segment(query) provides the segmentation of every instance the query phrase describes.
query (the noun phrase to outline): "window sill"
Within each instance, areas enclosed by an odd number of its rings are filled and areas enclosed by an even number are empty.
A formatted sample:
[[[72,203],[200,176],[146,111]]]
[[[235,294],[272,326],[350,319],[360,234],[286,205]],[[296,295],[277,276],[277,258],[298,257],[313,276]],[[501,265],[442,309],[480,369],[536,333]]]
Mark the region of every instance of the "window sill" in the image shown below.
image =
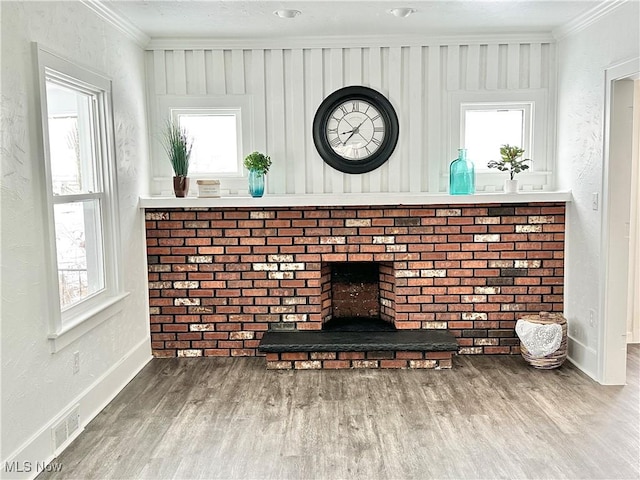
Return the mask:
[[[382,194],[368,193],[344,194],[266,195],[260,198],[253,198],[249,196],[234,195],[224,196],[217,198],[202,198],[192,197],[180,198],[165,196],[150,196],[140,197],[139,208],[204,208],[227,207],[280,207],[303,206],[347,206],[370,205],[430,205],[515,203],[558,202],[570,202],[572,198],[570,191],[564,191],[552,192],[542,191],[540,192],[523,192],[514,194],[500,193],[484,193],[472,195],[467,195],[392,193]]]
[[[123,310],[123,300],[129,295],[129,291],[108,298],[102,303],[94,308],[83,313],[71,321],[66,323],[59,331],[48,335],[51,353],[55,353],[60,351],[84,335],[97,326],[118,313]]]

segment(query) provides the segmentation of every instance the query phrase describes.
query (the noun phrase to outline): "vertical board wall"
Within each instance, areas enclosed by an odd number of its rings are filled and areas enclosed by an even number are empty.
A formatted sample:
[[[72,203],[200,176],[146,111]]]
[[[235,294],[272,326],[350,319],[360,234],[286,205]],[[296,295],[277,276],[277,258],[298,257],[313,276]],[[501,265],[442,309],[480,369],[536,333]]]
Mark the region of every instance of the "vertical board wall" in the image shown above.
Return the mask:
[[[152,129],[159,130],[158,100],[164,96],[218,96],[251,95],[253,109],[250,148],[268,153],[274,161],[268,180],[268,192],[279,194],[385,192],[446,192],[446,167],[456,154],[450,147],[450,116],[449,94],[462,91],[471,92],[545,90],[550,97],[555,91],[555,47],[552,42],[505,42],[435,45],[314,48],[213,48],[187,49],[151,47],[146,56]],[[326,165],[316,152],[311,133],[311,127],[316,109],[324,98],[337,89],[348,85],[365,85],[383,92],[395,107],[400,121],[400,136],[397,148],[388,162],[373,172],[360,175],[343,174]],[[159,185],[171,175],[167,163],[156,150],[153,167],[152,193],[159,193]]]

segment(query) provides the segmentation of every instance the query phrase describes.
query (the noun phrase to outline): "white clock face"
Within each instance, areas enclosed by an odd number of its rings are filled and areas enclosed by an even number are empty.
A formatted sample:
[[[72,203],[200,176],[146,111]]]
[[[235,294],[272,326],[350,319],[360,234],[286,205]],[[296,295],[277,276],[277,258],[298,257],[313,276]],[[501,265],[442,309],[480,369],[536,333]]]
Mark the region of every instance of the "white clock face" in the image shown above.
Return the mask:
[[[375,153],[382,145],[385,135],[385,123],[379,111],[371,104],[363,100],[346,100],[339,105],[332,112],[326,125],[326,138],[333,151],[342,158],[355,161],[366,159]]]

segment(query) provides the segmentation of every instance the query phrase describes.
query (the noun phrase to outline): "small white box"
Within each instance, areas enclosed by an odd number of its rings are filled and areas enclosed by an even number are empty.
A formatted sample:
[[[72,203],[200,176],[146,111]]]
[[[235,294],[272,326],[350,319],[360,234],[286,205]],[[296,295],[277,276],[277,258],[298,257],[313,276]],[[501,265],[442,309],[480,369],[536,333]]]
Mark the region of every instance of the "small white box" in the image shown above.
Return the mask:
[[[220,180],[197,180],[198,188],[198,197],[202,197],[215,198],[220,197]]]

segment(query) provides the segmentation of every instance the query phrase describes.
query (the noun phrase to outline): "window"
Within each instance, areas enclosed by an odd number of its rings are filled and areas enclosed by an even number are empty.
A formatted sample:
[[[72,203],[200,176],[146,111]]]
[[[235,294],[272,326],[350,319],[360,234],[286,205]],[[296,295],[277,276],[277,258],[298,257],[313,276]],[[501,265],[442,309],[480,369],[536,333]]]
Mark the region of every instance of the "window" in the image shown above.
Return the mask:
[[[193,147],[190,160],[189,170],[190,176],[205,176],[209,175],[224,176],[235,176],[242,175],[242,167],[240,155],[242,142],[241,117],[240,109],[172,109],[172,120],[187,130],[188,135],[193,139]]]
[[[450,92],[448,97],[450,117],[449,129],[447,133],[449,152],[441,164],[442,173],[440,187],[443,192],[447,189],[450,158],[456,158],[457,148],[465,148],[469,151],[467,157],[474,162],[476,169],[476,192],[500,191],[504,186],[504,173],[487,167],[488,160],[500,160],[500,147],[505,144],[516,145],[525,150],[524,158],[531,158],[530,169],[519,175],[520,184],[525,191],[545,190],[553,188],[553,166],[554,112],[548,101],[548,91],[544,88],[523,90],[463,91]]]
[[[477,171],[488,170],[487,163],[492,160],[499,160],[500,147],[505,144],[518,146],[524,149],[527,157],[532,157],[531,130],[531,120],[532,104],[525,104],[461,104],[461,119],[461,143],[462,147],[467,149],[468,158],[473,159]]]
[[[104,253],[102,241],[102,205],[104,201],[104,191],[100,174],[100,160],[95,129],[97,97],[96,93],[87,93],[66,85],[51,71],[46,80],[46,97],[48,114],[49,154],[54,219],[60,306],[63,312],[105,288]]]
[[[115,211],[113,173],[113,147],[109,80],[40,49],[38,53],[41,80],[41,106],[48,209],[50,217],[49,234],[51,272],[49,277],[55,288],[51,293],[54,313],[53,338],[71,329],[94,315],[104,307],[112,304],[119,291],[117,267],[116,227],[113,218]]]
[[[173,195],[172,182],[173,172],[161,142],[162,134],[168,121],[185,128],[194,141],[190,160],[189,175],[192,182],[198,179],[220,179],[222,191],[236,192],[247,188],[246,171],[243,166],[243,158],[249,153],[260,148],[260,143],[256,144],[253,137],[254,116],[252,95],[160,95],[156,101],[150,104],[152,159],[152,177],[151,193],[158,195]]]

